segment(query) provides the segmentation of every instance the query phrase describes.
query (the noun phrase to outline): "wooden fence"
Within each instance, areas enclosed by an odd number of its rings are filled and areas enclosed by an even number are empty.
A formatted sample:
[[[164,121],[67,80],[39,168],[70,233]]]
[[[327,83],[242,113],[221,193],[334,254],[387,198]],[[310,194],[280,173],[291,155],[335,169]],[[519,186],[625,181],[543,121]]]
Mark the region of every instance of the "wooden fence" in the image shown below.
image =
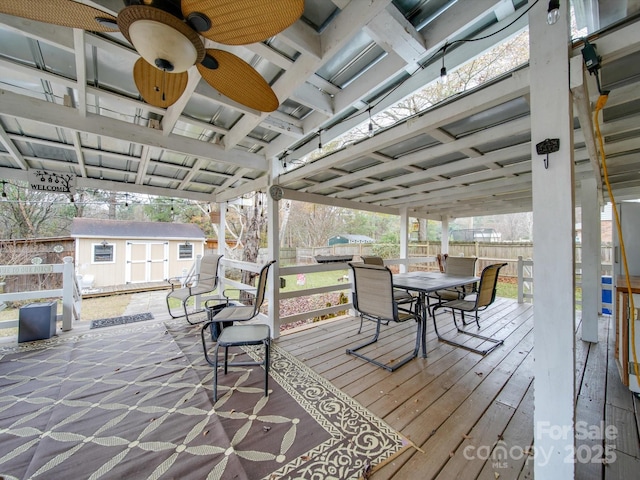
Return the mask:
[[[5,293],[0,294],[0,303],[28,300],[58,298],[62,299],[63,314],[57,316],[57,320],[61,320],[63,331],[71,330],[73,322],[80,318],[81,304],[82,298],[75,274],[75,268],[72,257],[65,257],[62,264],[16,265],[0,265],[0,276],[14,276],[50,274],[62,277],[62,288],[54,289]],[[0,322],[0,329],[18,327],[18,319]]]
[[[509,264],[501,270],[501,276],[518,278],[518,258],[529,259],[533,258],[533,245],[529,243],[458,242],[449,242],[449,256],[474,256],[478,258],[477,271],[481,272],[484,267],[492,263],[505,262]],[[340,244],[338,245],[295,249],[295,262],[293,253],[294,249],[287,249],[284,257],[281,249],[281,264],[315,264],[315,256],[350,255],[358,256],[365,255],[379,255],[385,258],[399,258],[399,246],[384,244]],[[426,243],[424,244],[410,244],[408,249],[409,257],[434,257],[441,252],[441,243]],[[612,247],[604,244],[601,248],[601,264],[610,264],[612,257]],[[576,244],[576,263],[581,262],[581,244]]]

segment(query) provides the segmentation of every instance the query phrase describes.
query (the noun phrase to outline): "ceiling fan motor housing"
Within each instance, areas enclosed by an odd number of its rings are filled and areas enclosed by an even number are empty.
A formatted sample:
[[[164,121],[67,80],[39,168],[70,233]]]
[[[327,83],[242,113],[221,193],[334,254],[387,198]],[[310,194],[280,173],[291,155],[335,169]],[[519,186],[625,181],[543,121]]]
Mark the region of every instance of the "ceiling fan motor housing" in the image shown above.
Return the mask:
[[[113,16],[106,7],[86,5],[91,2],[64,0],[22,0],[18,1],[0,0],[0,13],[65,27],[95,32],[115,33],[119,31],[140,55],[133,67],[133,78],[139,93],[146,102],[161,108],[166,108],[176,102],[185,91],[190,78],[197,80],[187,72],[195,66],[202,79],[222,95],[243,106],[262,112],[271,112],[278,108],[279,100],[267,80],[250,64],[228,50],[205,48],[203,38],[225,45],[246,45],[264,41],[282,32],[301,17],[304,10],[305,0],[122,0],[123,7]]]
[[[160,9],[182,20],[184,19],[182,13],[180,2],[180,0],[124,0],[125,6],[139,5],[148,6]]]
[[[184,72],[204,58],[205,50],[199,35],[183,21],[160,9],[147,5],[132,5],[124,8],[117,17],[118,24],[122,32],[142,57],[150,64],[161,70],[174,73]]]

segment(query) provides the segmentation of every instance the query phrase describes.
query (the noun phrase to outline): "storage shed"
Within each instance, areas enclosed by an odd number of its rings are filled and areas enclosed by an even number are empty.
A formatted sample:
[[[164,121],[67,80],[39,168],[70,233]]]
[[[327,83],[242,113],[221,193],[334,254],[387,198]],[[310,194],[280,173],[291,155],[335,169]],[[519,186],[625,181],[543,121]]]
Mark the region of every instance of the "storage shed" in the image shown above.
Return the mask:
[[[374,239],[365,235],[341,234],[329,238],[328,242],[328,246],[331,246],[339,244],[356,244],[369,243],[373,243],[376,241]]]
[[[75,240],[75,249],[76,269],[83,289],[99,288],[105,286],[162,281],[168,278],[181,275],[190,269],[197,255],[204,255],[205,235],[197,225],[176,223],[123,221],[82,218],[75,218],[72,225],[71,235]]]

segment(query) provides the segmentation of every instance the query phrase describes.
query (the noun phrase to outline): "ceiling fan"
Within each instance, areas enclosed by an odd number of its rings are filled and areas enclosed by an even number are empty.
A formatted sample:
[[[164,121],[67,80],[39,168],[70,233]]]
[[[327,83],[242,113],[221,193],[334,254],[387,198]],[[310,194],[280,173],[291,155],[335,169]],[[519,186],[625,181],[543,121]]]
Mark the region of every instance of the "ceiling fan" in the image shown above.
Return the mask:
[[[141,56],[134,65],[133,74],[136,85],[143,99],[151,105],[166,108],[178,100],[186,88],[189,68],[195,64],[203,79],[222,94],[247,107],[266,112],[277,110],[279,102],[271,87],[253,67],[237,56],[225,50],[205,48],[201,36],[221,44],[240,45],[260,42],[277,34],[295,22],[302,15],[305,0],[124,0],[125,6],[115,17],[89,5],[71,0],[0,0],[0,12],[37,21],[96,32],[121,32]]]

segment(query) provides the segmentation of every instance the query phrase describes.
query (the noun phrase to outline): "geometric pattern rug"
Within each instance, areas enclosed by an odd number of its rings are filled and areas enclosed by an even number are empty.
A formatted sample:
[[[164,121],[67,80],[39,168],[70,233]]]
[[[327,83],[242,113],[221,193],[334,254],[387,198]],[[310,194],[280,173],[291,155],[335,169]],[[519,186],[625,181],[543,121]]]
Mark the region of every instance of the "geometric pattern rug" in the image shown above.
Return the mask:
[[[212,368],[204,361],[199,328],[181,320],[100,330],[74,336],[65,336],[0,348],[0,477],[7,479],[231,479],[357,479],[378,468],[411,444],[378,418],[285,351],[272,344],[269,396],[264,397],[264,370],[260,367],[230,367],[228,375],[219,374],[219,402],[212,404]],[[249,348],[229,354],[239,360],[258,354]]]

